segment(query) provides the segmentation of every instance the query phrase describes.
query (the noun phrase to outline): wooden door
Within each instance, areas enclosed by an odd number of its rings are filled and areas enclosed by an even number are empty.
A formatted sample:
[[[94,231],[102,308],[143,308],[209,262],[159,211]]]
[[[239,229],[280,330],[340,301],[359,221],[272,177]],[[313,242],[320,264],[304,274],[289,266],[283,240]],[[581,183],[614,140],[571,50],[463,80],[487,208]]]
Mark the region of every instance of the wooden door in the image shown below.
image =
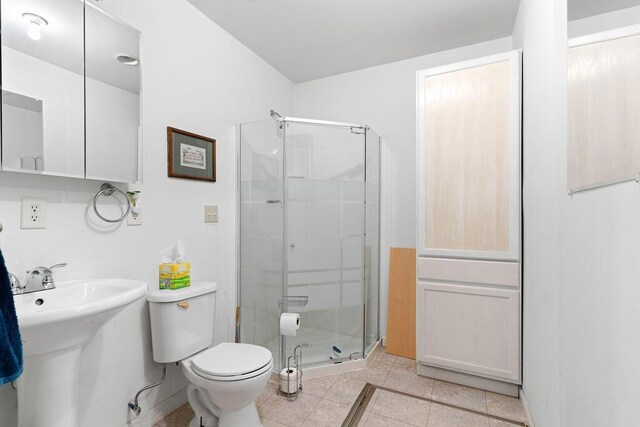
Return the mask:
[[[482,59],[424,71],[418,74],[419,108],[419,164],[418,201],[420,214],[418,221],[418,255],[433,256],[518,260],[520,235],[520,52],[511,52]]]

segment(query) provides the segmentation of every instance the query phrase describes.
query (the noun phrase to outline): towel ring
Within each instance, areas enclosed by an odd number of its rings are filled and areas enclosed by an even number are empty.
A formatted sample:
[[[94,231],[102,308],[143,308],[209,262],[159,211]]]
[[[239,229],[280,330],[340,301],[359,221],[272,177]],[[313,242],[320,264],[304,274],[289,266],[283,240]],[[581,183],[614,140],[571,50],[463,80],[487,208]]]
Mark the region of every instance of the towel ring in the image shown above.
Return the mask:
[[[100,190],[96,194],[93,199],[93,207],[96,214],[100,219],[106,222],[111,223],[115,223],[122,222],[129,214],[131,210],[131,203],[126,193],[119,189],[108,183],[101,184]],[[124,196],[127,204],[126,212],[120,218],[116,219],[110,219],[106,218],[99,213],[97,206],[97,202],[100,196],[112,196],[114,192],[118,192]]]

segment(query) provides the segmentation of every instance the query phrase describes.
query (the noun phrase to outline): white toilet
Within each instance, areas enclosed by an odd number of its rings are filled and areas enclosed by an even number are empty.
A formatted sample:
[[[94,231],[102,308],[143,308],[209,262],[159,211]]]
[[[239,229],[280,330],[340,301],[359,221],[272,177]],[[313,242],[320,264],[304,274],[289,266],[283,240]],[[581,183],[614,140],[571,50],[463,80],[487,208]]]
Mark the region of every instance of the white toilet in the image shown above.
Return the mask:
[[[216,283],[200,282],[180,290],[162,290],[150,293],[148,297],[150,309],[154,361],[161,363],[181,362],[183,373],[190,383],[188,390],[188,400],[196,415],[190,427],[211,427],[262,426],[257,411],[255,401],[268,382],[273,366],[272,353],[265,348],[251,344],[223,343],[209,348],[213,341]]]

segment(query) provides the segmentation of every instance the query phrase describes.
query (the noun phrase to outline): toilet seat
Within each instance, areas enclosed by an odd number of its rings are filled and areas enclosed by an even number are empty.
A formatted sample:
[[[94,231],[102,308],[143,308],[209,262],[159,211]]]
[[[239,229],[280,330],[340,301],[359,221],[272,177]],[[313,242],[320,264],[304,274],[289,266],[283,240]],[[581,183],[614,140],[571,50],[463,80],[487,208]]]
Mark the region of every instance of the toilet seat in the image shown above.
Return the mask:
[[[263,374],[271,369],[273,365],[273,359],[270,351],[262,347],[250,344],[232,343],[222,343],[212,348],[202,351],[189,359],[189,366],[194,373],[203,378],[218,381],[238,381],[252,378]]]

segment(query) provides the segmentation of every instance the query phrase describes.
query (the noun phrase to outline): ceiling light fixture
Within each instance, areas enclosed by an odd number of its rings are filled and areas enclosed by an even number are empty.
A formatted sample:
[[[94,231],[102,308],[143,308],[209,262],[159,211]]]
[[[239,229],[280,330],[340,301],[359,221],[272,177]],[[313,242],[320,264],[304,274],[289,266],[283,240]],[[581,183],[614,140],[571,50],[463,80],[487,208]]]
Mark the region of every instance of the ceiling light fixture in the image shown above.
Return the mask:
[[[136,66],[140,63],[139,62],[138,58],[129,55],[123,54],[115,54],[113,57],[116,61],[124,65],[131,66]]]
[[[22,16],[27,22],[27,35],[32,39],[37,41],[41,39],[42,37],[41,29],[48,25],[48,21],[42,17],[38,15],[31,13],[23,13]]]

